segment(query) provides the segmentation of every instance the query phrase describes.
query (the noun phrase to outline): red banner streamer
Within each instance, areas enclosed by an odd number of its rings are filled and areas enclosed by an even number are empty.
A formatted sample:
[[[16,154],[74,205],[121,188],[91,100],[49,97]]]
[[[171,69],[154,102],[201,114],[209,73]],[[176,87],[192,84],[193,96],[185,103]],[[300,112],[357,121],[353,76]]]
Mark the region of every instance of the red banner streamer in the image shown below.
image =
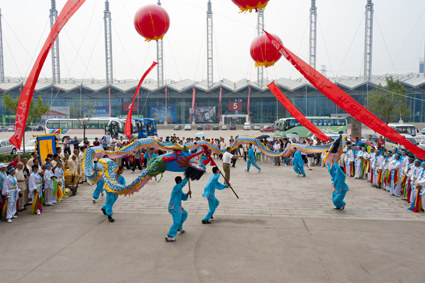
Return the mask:
[[[402,145],[411,152],[421,159],[425,157],[425,151],[410,142],[394,130],[352,98],[346,93],[313,68],[282,45],[271,35],[269,33],[265,32],[271,41],[273,45],[298,71],[313,85],[321,92],[341,108],[361,122],[373,130],[386,137],[394,142]]]
[[[129,111],[126,119],[124,132],[128,139],[131,139],[131,123],[133,107],[135,99],[139,92],[139,90],[143,82],[146,77],[150,72],[157,64],[157,62],[153,62],[149,69],[144,73],[138,84],[133,97],[132,102],[129,107]]]
[[[248,95],[247,104],[247,108],[248,122],[250,122],[250,101],[251,87],[248,87]]]
[[[191,110],[191,114],[189,120],[189,122],[192,121],[192,117],[194,117],[194,110],[195,100],[196,90],[197,89],[193,88],[192,104]]]
[[[25,83],[17,108],[15,126],[15,133],[9,140],[16,148],[20,149],[24,132],[24,130],[27,120],[29,110],[33,96],[34,90],[42,68],[50,50],[57,38],[61,30],[68,21],[79,8],[84,4],[85,0],[68,0],[60,13],[51,30],[45,42]]]
[[[295,119],[314,134],[318,138],[323,141],[328,141],[329,137],[327,136],[319,129],[304,116],[290,101],[282,92],[274,82],[270,84],[269,83],[268,87],[270,90],[280,102]]]
[[[220,87],[219,98],[219,105],[218,109],[219,123],[221,122],[221,108],[222,92],[222,87]]]

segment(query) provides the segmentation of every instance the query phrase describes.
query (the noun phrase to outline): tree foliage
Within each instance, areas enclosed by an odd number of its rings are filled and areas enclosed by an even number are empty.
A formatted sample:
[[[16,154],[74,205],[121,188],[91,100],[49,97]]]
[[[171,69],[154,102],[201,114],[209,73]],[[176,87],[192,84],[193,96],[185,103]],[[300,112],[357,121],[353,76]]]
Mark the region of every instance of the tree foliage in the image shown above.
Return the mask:
[[[28,117],[27,121],[31,124],[32,123],[36,120],[38,119],[40,120],[44,114],[48,112],[50,110],[50,106],[49,105],[44,103],[44,100],[40,97],[39,96],[34,105],[34,98],[31,102],[30,108],[28,113]],[[19,101],[19,97],[15,98],[15,99],[9,96],[10,95],[6,95],[4,96],[3,97],[3,104],[6,109],[10,112],[14,114],[16,114]]]
[[[394,81],[392,77],[387,77],[386,79],[387,85],[384,87],[379,84],[378,88],[370,92],[366,100],[368,109],[386,123],[388,123],[396,121],[400,118],[405,118],[409,116],[410,112],[407,104],[406,89],[398,80]]]

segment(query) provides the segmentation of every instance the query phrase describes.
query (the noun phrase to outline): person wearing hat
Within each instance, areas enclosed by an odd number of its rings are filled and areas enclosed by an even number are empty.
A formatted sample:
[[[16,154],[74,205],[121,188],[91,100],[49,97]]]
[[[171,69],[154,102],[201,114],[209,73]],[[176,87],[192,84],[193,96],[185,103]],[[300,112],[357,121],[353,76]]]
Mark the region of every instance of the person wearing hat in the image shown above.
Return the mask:
[[[348,176],[353,177],[354,175],[352,174],[353,170],[353,164],[355,159],[354,156],[354,152],[352,148],[351,144],[347,144],[347,151],[345,157],[345,172],[346,176]]]
[[[4,180],[6,179],[7,175],[6,173],[7,169],[7,165],[5,164],[0,163],[0,202],[3,206],[2,196],[1,189],[2,191]],[[2,209],[2,206],[0,206],[0,209]]]
[[[356,144],[354,153],[355,155],[355,172],[354,179],[358,179],[361,178],[363,161],[363,151],[361,150],[359,145],[357,145]]]
[[[368,165],[369,163],[367,170],[368,168],[366,175],[367,173],[367,178],[370,183],[372,184],[373,182],[373,178],[372,165],[374,162],[376,158],[376,154],[375,147],[371,147],[370,150],[370,152],[367,159]]]
[[[409,156],[405,159],[409,160],[406,166],[402,169],[402,172],[403,176],[401,180],[401,190],[402,198],[403,200],[407,200],[407,193],[408,189],[410,186],[410,182],[408,174],[412,169],[414,165],[414,158],[413,156]]]
[[[390,187],[389,185],[391,195],[399,197],[401,196],[401,189],[400,191],[401,186],[401,182],[400,173],[402,166],[402,160],[400,159],[400,155],[401,154],[397,153],[394,156],[394,160],[390,163],[389,167],[390,173]]]
[[[29,178],[28,184],[29,190],[29,197],[32,201],[32,213],[35,214],[41,214],[42,210],[40,199],[42,195],[42,189],[43,181],[41,177],[38,173],[39,167],[36,163],[32,167],[32,172]]]
[[[368,152],[367,151],[366,146],[361,146],[361,162],[362,160],[361,169],[361,175],[360,177],[365,180],[366,178],[367,180],[367,176],[369,169],[369,165],[370,167],[369,160],[370,156]]]
[[[390,171],[389,166],[393,159],[392,156],[392,151],[387,151],[387,156],[384,160],[383,165],[383,182],[384,184],[383,189],[387,190],[385,191],[390,191],[389,184],[390,186]]]
[[[371,184],[374,187],[379,188],[381,179],[380,177],[382,173],[383,159],[384,159],[380,151],[376,151],[375,157],[372,163],[371,164],[372,179]]]
[[[51,170],[52,165],[50,163],[46,163],[45,165],[44,178],[44,195],[45,197],[44,202],[46,206],[50,206],[54,205],[55,201],[53,195],[53,178],[56,178]]]
[[[419,176],[422,170],[421,164],[421,160],[420,159],[416,159],[414,163],[414,164],[413,168],[409,171],[408,175],[410,182],[410,186],[408,187],[407,194],[407,200],[409,203],[413,202],[415,196],[417,191],[416,190],[416,184],[417,186]]]
[[[18,184],[17,180],[15,176],[15,169],[14,167],[10,167],[7,171],[7,176],[4,182],[2,190],[2,194],[7,197],[6,198],[7,205],[8,206],[3,208],[3,215],[8,223],[12,223],[12,218],[17,218],[16,211],[17,205],[16,205],[19,198],[19,191]]]
[[[57,183],[57,188],[58,192],[56,196],[53,196],[53,198],[57,200],[57,202],[63,201],[62,200],[65,194],[65,181],[64,176],[63,165],[61,161],[59,160],[57,163],[56,168],[54,171],[54,176],[56,177]]]

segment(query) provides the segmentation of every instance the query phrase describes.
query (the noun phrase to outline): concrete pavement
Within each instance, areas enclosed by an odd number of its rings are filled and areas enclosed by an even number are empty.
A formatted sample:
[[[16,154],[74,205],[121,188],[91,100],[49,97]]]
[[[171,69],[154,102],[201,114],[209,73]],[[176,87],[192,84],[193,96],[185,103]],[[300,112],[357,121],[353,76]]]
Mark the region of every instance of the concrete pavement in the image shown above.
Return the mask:
[[[200,195],[210,173],[200,181],[192,183],[193,198],[183,204],[190,213],[185,228],[187,233],[179,235],[176,243],[164,243],[164,237],[171,223],[171,218],[166,209],[175,174],[166,173],[160,183],[150,183],[132,197],[119,197],[114,208],[115,223],[109,223],[99,210],[104,200],[92,205],[90,195],[94,188],[87,185],[81,187],[77,196],[65,199],[63,203],[53,207],[47,207],[41,216],[33,216],[24,211],[13,224],[0,222],[0,252],[2,259],[0,266],[0,282],[25,282],[29,281],[54,282],[302,282],[424,282],[425,271],[422,267],[425,259],[423,244],[425,215],[406,212],[407,204],[403,201],[371,187],[364,181],[348,180],[347,207],[345,211],[333,210],[329,175],[325,169],[316,167],[309,171],[306,178],[296,177],[291,167],[278,167],[262,162],[262,174],[243,172],[245,162],[238,161],[237,168],[232,168],[231,182],[242,199],[237,200],[229,190],[217,192],[220,203],[213,225],[203,225],[199,222],[207,210],[207,203]],[[126,173],[127,181],[137,176]]]

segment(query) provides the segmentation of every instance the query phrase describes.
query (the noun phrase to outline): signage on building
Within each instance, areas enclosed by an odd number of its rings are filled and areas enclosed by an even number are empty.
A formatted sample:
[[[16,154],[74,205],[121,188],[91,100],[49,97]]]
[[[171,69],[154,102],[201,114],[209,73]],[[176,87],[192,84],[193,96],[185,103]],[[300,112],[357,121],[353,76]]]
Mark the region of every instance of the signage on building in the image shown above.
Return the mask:
[[[241,111],[242,109],[242,102],[238,102],[232,101],[228,103],[230,104],[229,105],[228,110],[231,111]]]
[[[70,107],[51,107],[49,111],[43,115],[43,119],[60,118],[69,118],[70,116]]]

